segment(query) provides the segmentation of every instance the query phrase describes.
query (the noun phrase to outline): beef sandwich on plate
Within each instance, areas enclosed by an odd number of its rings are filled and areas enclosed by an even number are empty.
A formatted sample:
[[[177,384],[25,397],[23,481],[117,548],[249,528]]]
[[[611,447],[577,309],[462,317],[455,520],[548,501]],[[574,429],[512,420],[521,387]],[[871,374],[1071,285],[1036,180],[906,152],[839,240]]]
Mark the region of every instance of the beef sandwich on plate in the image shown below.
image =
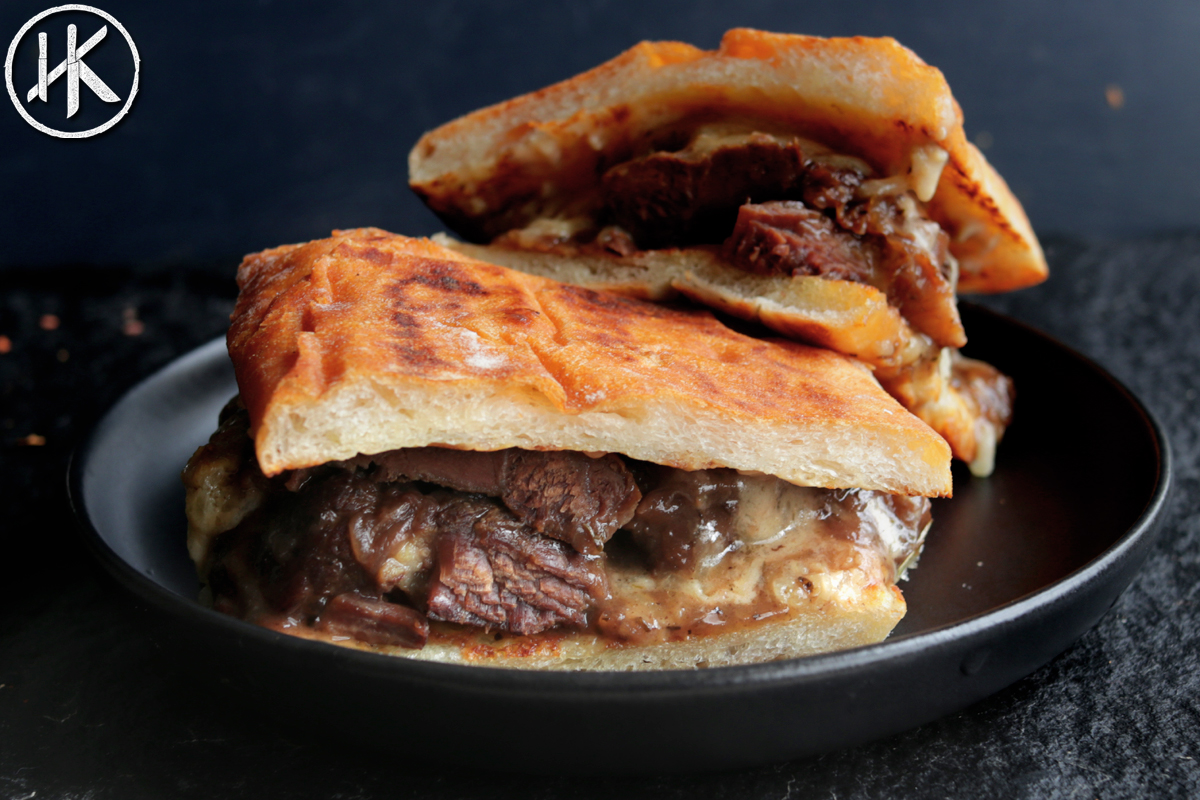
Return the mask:
[[[227,341],[241,394],[222,411],[219,429],[186,466],[188,547],[216,609],[290,634],[435,661],[535,668],[590,669],[695,668],[796,656],[881,641],[906,611],[896,580],[917,555],[930,522],[930,497],[950,494],[950,451],[943,439],[892,399],[859,362],[828,350],[743,336],[721,325],[709,312],[679,310],[545,279],[476,260],[431,242],[364,228],[248,256],[238,271],[239,297]]]
[[[645,42],[580,76],[459,118],[423,136],[410,154],[410,185],[453,230],[474,244],[441,240],[458,251],[532,273],[656,301],[676,293],[737,316],[758,320],[785,335],[852,355],[870,365],[886,390],[940,433],[977,475],[991,473],[995,447],[1011,417],[1012,382],[990,366],[958,355],[967,339],[956,306],[956,290],[994,292],[1028,286],[1046,278],[1044,256],[1017,199],[963,132],[962,114],[940,72],[891,39],[829,39],[737,29],[728,32],[715,52],[676,42]]]

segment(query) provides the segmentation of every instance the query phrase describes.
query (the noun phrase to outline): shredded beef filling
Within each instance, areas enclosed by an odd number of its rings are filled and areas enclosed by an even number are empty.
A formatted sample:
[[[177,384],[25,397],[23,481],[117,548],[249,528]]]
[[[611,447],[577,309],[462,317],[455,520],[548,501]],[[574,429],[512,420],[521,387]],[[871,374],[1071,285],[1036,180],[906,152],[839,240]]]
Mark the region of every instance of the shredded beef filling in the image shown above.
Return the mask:
[[[757,133],[716,140],[702,132],[682,150],[654,152],[611,167],[601,179],[598,219],[602,228],[591,246],[621,254],[631,252],[631,245],[651,249],[722,243],[725,256],[733,265],[754,273],[815,276],[866,283],[880,289],[913,326],[942,346],[962,347],[966,340],[957,311],[953,271],[946,234],[929,219],[902,179],[876,179],[870,167],[861,161],[835,155],[809,142]]]
[[[748,271],[761,274],[816,275],[833,279],[869,282],[874,275],[874,267],[878,257],[874,249],[837,226],[832,219],[799,201],[773,201],[761,204],[748,204],[740,207],[734,231],[725,244],[725,255],[732,262]]]
[[[445,507],[440,515],[441,531],[438,541],[435,576],[426,604],[431,618],[492,630],[497,629],[520,634],[534,634],[559,625],[581,627],[587,623],[586,612],[593,600],[606,596],[605,577],[598,559],[580,554],[558,541],[531,532],[529,528],[488,500],[465,498]]]
[[[616,529],[630,520],[641,496],[625,463],[616,455],[593,459],[581,453],[509,450],[491,453],[415,447],[288,475],[264,506],[219,540],[210,577],[219,610],[247,617],[259,604],[298,622],[372,643],[420,647],[428,631],[424,617],[410,608],[396,611],[397,602],[425,608],[431,618],[523,634],[536,633],[551,627],[585,625],[587,608],[604,592],[604,575],[596,555]],[[500,496],[504,506],[485,495]]]
[[[742,476],[729,469],[686,471],[626,460],[613,454],[596,459],[580,453],[511,450],[489,453],[431,448],[399,450],[257,481],[265,499],[232,529],[216,536],[206,565],[215,607],[225,613],[286,628],[304,627],[369,644],[417,648],[426,644],[430,619],[493,632],[528,635],[559,629],[591,629],[617,640],[651,642],[781,613],[769,597],[727,612],[647,588],[645,578],[680,580],[694,586],[719,586],[736,566],[725,562],[735,552],[777,539],[806,514],[834,541],[876,536],[864,508],[889,508],[911,539],[900,543],[896,563],[916,550],[928,515],[928,500],[893,498],[880,507],[878,492],[806,490],[766,476]],[[234,444],[224,428],[187,468],[201,482],[208,469],[224,470]],[[231,487],[245,485],[245,476],[225,476]],[[242,471],[258,471],[253,460],[243,463]],[[665,614],[680,624],[654,622]],[[614,590],[611,576],[619,576],[622,589]],[[235,420],[245,431],[245,412]],[[861,545],[878,548],[878,537]]]
[[[538,533],[566,542],[582,553],[599,553],[608,539],[631,519],[641,495],[624,461],[612,454],[597,458],[570,451],[541,452],[510,449],[487,453],[432,447],[401,449],[373,456],[361,456],[347,463],[349,467],[377,466],[377,480],[409,480],[424,481],[462,491],[498,497],[514,515]]]
[[[422,493],[410,484],[378,483],[334,469],[311,479],[302,491],[290,492],[281,485],[269,494],[265,503],[215,542],[209,579],[216,609],[245,619],[267,611],[299,624],[321,627],[331,633],[377,643],[422,647],[429,629],[423,615],[403,605],[423,595],[433,560],[433,543],[438,531],[436,513],[452,496],[446,492]]]
[[[738,207],[750,200],[772,199],[802,193],[808,173],[808,160],[796,142],[781,145],[772,137],[764,136],[736,147],[721,147],[712,152],[694,156],[686,152],[658,152],[613,167],[603,176],[602,189],[605,207],[613,222],[629,232],[641,248],[658,248],[723,241],[732,227]]]

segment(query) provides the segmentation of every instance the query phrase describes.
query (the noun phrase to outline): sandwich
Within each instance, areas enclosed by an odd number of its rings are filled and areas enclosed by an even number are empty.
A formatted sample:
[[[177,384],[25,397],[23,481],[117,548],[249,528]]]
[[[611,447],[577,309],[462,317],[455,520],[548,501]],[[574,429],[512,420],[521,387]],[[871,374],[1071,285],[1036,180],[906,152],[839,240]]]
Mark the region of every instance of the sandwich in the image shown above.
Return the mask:
[[[615,670],[693,668],[786,658],[882,641],[905,612],[897,582],[916,557],[931,523],[930,498],[951,494],[950,451],[944,440],[889,396],[862,363],[830,350],[735,333],[705,310],[669,307],[553,281],[478,260],[427,240],[363,228],[247,256],[238,270],[239,295],[227,340],[240,392],[184,470],[189,550],[213,608],[281,632],[378,652],[441,662],[524,668]]]
[[[885,389],[943,436],[978,476],[991,473],[996,446],[1011,418],[1013,383],[991,366],[959,354],[967,339],[957,309],[956,291],[997,292],[1029,286],[1046,278],[1047,264],[1023,210],[999,175],[964,135],[961,112],[942,74],[892,39],[829,39],[734,29],[713,52],[676,42],[645,42],[582,75],[467,115],[423,135],[410,153],[410,186],[460,238],[439,240],[460,252],[539,275],[655,301],[681,295],[730,315],[758,321],[782,335],[851,355],[870,366]]]

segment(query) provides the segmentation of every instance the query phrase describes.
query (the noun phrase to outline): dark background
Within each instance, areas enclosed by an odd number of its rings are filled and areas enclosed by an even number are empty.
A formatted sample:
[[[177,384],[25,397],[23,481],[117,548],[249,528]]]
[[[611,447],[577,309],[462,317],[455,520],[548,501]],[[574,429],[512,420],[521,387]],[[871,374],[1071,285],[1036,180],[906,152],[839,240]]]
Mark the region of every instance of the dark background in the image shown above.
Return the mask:
[[[406,154],[422,132],[468,111],[561,80],[611,57],[641,39],[677,39],[715,48],[724,29],[741,26],[824,35],[892,35],[944,72],[964,110],[968,134],[1007,178],[1039,233],[1111,238],[1196,227],[1200,222],[1200,57],[1200,6],[1169,0],[976,3],[863,0],[854,3],[745,0],[736,3],[604,1],[496,3],[246,3],[242,2],[144,3],[108,0],[100,6],[123,23],[139,48],[143,64],[140,90],[129,115],[110,131],[88,140],[55,140],[31,128],[0,96],[0,267],[85,264],[159,266],[204,264],[227,270],[246,252],[327,235],[332,228],[376,225],[407,234],[429,234],[440,227],[406,189]],[[6,0],[0,6],[0,38],[7,42],[27,19],[51,5],[45,0]],[[124,98],[110,63],[124,46],[115,30],[85,61]],[[51,65],[65,56],[65,20],[50,19]],[[31,34],[15,67],[36,82],[36,37]],[[65,120],[65,80],[42,114]],[[108,108],[82,87],[82,113]],[[98,25],[81,22],[81,43]]]
[[[0,93],[0,754],[0,798],[431,797],[795,798],[1200,796],[1200,295],[1200,4],[1154,0],[1138,3],[1068,2],[712,2],[338,3],[143,3],[91,0],[126,25],[142,56],[141,88],[128,116],[108,133],[81,141],[55,140],[29,127]],[[141,608],[88,555],[77,536],[63,486],[68,456],[104,412],[133,384],[192,348],[223,333],[234,298],[233,269],[243,253],[365,224],[424,235],[440,227],[406,189],[406,153],[422,132],[469,110],[576,74],[644,38],[674,38],[713,48],[726,28],[739,25],[823,35],[892,35],[944,71],[965,112],[967,131],[1009,181],[1047,247],[1052,279],[1040,287],[989,299],[988,304],[1039,327],[1100,362],[1131,388],[1163,422],[1175,450],[1176,482],[1158,543],[1132,585],[1096,627],[1043,669],[962,712],[885,740],[801,761],[713,775],[586,781],[429,769],[355,750],[352,729],[317,742],[228,719],[201,688],[181,684]],[[123,98],[129,78],[116,30],[85,61]],[[27,21],[53,4],[47,0],[0,0],[0,47]],[[36,76],[36,32],[17,55],[17,89],[22,96]],[[65,84],[59,79],[38,119],[65,127]],[[52,66],[65,55],[65,16],[47,20]],[[110,111],[83,87],[80,128]],[[99,25],[81,14],[80,42]],[[502,720],[477,722],[503,736]]]

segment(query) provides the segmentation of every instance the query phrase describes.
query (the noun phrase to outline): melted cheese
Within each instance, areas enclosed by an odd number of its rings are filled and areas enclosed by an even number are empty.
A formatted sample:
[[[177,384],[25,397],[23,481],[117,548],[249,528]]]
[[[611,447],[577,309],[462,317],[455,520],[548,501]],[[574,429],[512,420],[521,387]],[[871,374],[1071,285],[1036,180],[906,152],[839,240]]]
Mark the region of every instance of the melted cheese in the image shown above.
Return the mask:
[[[913,148],[910,156],[911,160],[908,176],[910,186],[917,198],[923,202],[929,202],[935,194],[943,169],[948,159],[948,151],[935,144],[928,144]]]

